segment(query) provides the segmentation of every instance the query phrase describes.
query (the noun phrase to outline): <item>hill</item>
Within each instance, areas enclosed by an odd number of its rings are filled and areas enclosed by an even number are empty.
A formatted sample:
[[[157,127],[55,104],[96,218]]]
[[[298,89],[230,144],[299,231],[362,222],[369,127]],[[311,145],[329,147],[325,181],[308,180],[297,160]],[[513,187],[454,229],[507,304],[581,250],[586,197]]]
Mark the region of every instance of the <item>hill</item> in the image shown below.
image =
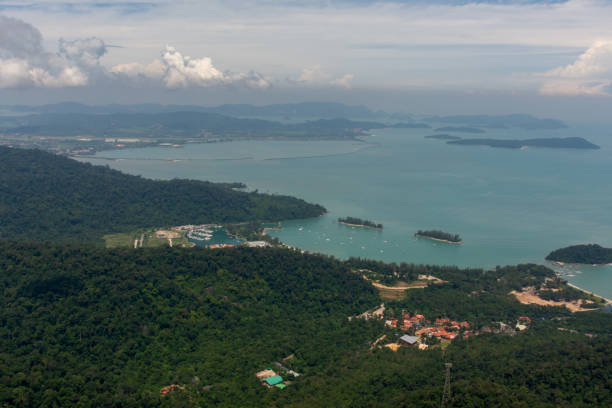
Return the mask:
[[[463,115],[436,117],[428,118],[435,122],[459,124],[476,127],[493,128],[517,128],[526,130],[560,129],[568,127],[565,123],[560,120],[556,119],[538,118],[530,115],[522,114],[513,114],[509,115]]]
[[[82,163],[38,150],[25,150],[0,147],[0,237],[21,240],[52,240],[66,242],[97,241],[103,233],[129,231],[138,228],[156,226],[253,221],[272,221],[316,217],[325,212],[324,208],[292,197],[234,191],[231,185],[180,179],[166,181],[145,179],[137,176],[128,175],[105,167]]]
[[[376,304],[377,297],[373,288],[341,263],[323,257],[303,255],[289,250],[236,248],[231,250],[175,249],[114,250],[0,242],[1,285],[0,309],[0,404],[4,406],[160,406],[190,406],[186,395],[162,397],[159,390],[171,384],[185,385],[198,406],[259,406],[274,395],[258,382],[254,373],[290,355],[295,356],[286,363],[303,376],[313,376],[344,356],[345,352],[372,340],[382,324],[348,321],[346,317]]]
[[[501,268],[488,272],[447,267],[384,264],[358,260],[345,262],[289,250],[239,248],[219,250],[173,248],[113,250],[0,241],[0,289],[0,402],[6,406],[60,406],[273,407],[438,406],[442,394],[444,362],[453,362],[453,394],[448,406],[608,406],[612,401],[610,356],[612,352],[610,314],[595,311],[573,314],[563,308],[523,305],[507,293],[512,289],[548,282],[555,274],[542,266],[529,265]],[[404,299],[387,303],[385,319],[400,318],[405,312],[425,314],[429,320],[446,317],[469,321],[471,331],[480,329],[480,335],[432,346],[426,352],[410,346],[396,351],[372,346],[381,335],[394,342],[399,332],[377,319],[346,319],[381,303],[373,287],[351,268],[365,265],[381,273],[407,275],[422,273],[435,274],[448,282],[409,291]],[[275,361],[299,373],[300,377],[284,376],[292,382],[285,390],[264,388],[253,374],[268,366],[276,368]],[[525,331],[486,329],[502,321],[513,325],[520,316],[530,316],[532,323]],[[176,385],[169,394],[162,394],[172,383]]]
[[[6,110],[16,112],[30,112],[44,114],[86,113],[91,114],[142,113],[163,113],[189,111],[194,112],[204,112],[236,117],[268,117],[279,118],[283,117],[303,119],[310,118],[348,118],[371,119],[387,115],[383,112],[375,112],[362,105],[346,105],[341,103],[327,102],[307,102],[288,104],[277,104],[260,106],[248,104],[227,104],[218,106],[180,105],[140,104],[124,105],[120,104],[100,105],[89,105],[71,102],[33,106],[13,105],[1,107]]]
[[[612,263],[612,248],[605,248],[596,244],[581,244],[558,249],[550,253],[545,260],[567,263],[594,264],[607,264]]]
[[[447,144],[466,145],[477,145],[488,146],[496,148],[512,148],[517,149],[523,147],[561,148],[570,149],[600,149],[600,147],[580,137],[568,137],[566,138],[544,138],[519,140],[511,139],[465,139],[448,141]]]
[[[125,138],[131,142],[144,143],[155,143],[161,141],[183,143],[187,141],[200,142],[245,139],[320,140],[353,140],[370,130],[383,128],[388,126],[382,123],[369,121],[355,121],[342,118],[318,119],[295,123],[282,123],[277,121],[232,117],[212,112],[188,111],[144,113],[133,112],[125,113],[45,113],[12,117],[8,116],[0,117],[0,131],[3,140],[9,143],[18,143],[33,142],[43,145],[53,144],[55,148],[60,141],[70,140],[78,145],[99,148],[110,140]]]

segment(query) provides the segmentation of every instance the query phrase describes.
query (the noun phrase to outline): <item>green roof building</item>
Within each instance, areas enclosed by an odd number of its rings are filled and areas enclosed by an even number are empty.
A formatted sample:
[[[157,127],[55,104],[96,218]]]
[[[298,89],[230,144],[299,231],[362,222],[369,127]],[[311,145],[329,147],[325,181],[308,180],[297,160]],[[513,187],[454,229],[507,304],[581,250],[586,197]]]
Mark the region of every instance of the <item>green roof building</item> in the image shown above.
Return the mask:
[[[283,382],[283,381],[282,377],[277,375],[278,376],[274,376],[266,378],[265,381],[269,386],[274,386]]]
[[[287,387],[287,385],[285,384],[279,383],[281,384],[276,384],[278,385],[274,386],[280,389],[283,389]]]

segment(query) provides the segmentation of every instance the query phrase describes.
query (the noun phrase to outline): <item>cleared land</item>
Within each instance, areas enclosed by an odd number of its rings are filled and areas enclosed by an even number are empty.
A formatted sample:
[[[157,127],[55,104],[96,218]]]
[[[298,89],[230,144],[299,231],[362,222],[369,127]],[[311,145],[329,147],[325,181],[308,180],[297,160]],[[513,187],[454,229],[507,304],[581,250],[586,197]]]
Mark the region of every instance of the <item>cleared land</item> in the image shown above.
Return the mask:
[[[379,292],[379,294],[382,299],[393,300],[400,300],[406,297],[406,290],[413,289],[422,289],[433,283],[442,283],[445,282],[432,276],[419,276],[419,280],[409,283],[401,281],[392,286],[381,284],[380,282],[370,279],[366,275],[362,275],[364,279],[370,282]]]
[[[514,295],[521,304],[535,304],[543,306],[552,306],[565,307],[572,312],[593,311],[593,308],[587,308],[581,307],[585,304],[593,303],[590,301],[581,299],[574,301],[561,301],[545,300],[538,296],[534,288],[524,288],[522,292],[514,291],[510,292],[510,294]]]
[[[108,234],[103,237],[106,248],[125,247],[134,247],[134,242],[138,241],[138,247],[151,247],[172,246],[191,246],[191,243],[187,239],[184,232],[180,231],[172,231],[164,230],[151,229],[147,230],[141,230],[124,233]],[[141,237],[143,241],[141,246],[140,243]]]

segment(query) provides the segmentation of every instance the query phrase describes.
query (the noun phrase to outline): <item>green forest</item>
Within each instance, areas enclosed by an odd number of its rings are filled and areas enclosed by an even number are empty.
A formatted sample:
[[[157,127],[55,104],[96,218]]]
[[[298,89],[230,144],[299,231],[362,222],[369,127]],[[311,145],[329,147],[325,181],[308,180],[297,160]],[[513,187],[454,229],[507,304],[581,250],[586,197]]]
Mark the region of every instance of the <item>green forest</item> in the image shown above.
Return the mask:
[[[383,229],[383,225],[380,223],[376,223],[372,221],[362,219],[354,217],[345,217],[343,218],[338,218],[338,222],[340,223],[360,226],[377,229]]]
[[[70,242],[75,243],[86,241],[103,244],[102,235],[115,232],[128,232],[138,228],[192,224],[262,221],[275,221],[313,217],[318,216],[325,212],[324,208],[293,197],[236,191],[232,190],[233,184],[176,179],[172,180],[152,180],[126,174],[101,166],[95,166],[37,150],[15,149],[0,147],[0,237],[15,240]]]
[[[496,268],[492,270],[389,263],[357,258],[345,260],[283,248],[237,248],[219,249],[168,247],[106,249],[99,245],[103,233],[166,225],[234,222],[230,230],[255,235],[263,222],[318,216],[326,209],[295,198],[234,191],[235,184],[219,184],[188,180],[154,181],[38,151],[0,148],[0,407],[389,407],[440,407],[446,363],[452,363],[452,392],[446,407],[607,407],[612,405],[612,314],[602,310],[599,300],[571,288],[547,267],[529,264]],[[401,318],[405,313],[467,321],[475,335],[445,343],[435,342],[425,351],[405,346],[396,352],[375,345],[378,338],[393,343],[403,332],[386,324],[384,320]],[[363,278],[364,269],[382,283],[413,282],[422,274],[438,277],[437,283],[405,291],[405,296],[385,302],[385,319],[354,318],[381,305],[383,301],[371,282]],[[510,293],[528,287],[540,288],[541,297],[596,300],[590,312],[572,313],[564,307],[523,305]],[[280,362],[300,376],[283,374],[290,384],[284,389],[266,389],[254,373]],[[512,328],[520,317],[530,319],[529,328],[521,332]],[[501,332],[502,323],[511,329]]]
[[[447,241],[455,243],[459,243],[462,241],[459,234],[453,234],[449,233],[439,230],[418,230],[415,236],[420,237],[430,238]]]
[[[568,263],[593,264],[607,264],[612,263],[612,248],[605,248],[596,244],[581,244],[558,249],[550,253],[545,260]]]
[[[220,250],[196,248],[120,249],[34,244],[0,241],[0,395],[0,406],[129,406],[302,407],[323,406],[346,407],[439,407],[444,377],[444,362],[453,362],[453,391],[448,406],[461,407],[522,406],[526,407],[609,406],[612,401],[612,314],[596,311],[574,315],[563,308],[520,305],[507,290],[543,281],[553,272],[537,265],[500,268],[490,272],[430,266],[426,269],[448,283],[410,291],[406,299],[388,304],[389,316],[405,310],[425,314],[428,318],[447,317],[469,321],[473,327],[513,321],[520,316],[529,316],[533,322],[531,329],[513,335],[485,334],[426,351],[404,348],[395,353],[387,349],[371,349],[370,344],[383,333],[392,338],[398,333],[384,326],[380,320],[346,319],[381,303],[373,287],[353,270],[354,264],[319,255],[309,255],[286,249],[259,249],[239,248]],[[265,389],[253,374],[274,361],[282,361],[300,374],[286,390]],[[173,383],[185,388],[163,396],[160,391]],[[411,265],[408,269],[421,273],[425,266]]]

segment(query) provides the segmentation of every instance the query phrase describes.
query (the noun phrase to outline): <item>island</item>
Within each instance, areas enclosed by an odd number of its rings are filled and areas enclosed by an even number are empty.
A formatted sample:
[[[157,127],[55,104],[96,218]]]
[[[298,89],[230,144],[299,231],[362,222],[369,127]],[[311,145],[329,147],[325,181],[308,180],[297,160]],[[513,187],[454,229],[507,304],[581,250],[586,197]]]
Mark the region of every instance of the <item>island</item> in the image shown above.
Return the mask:
[[[516,149],[528,147],[560,148],[571,149],[600,149],[600,146],[594,144],[580,137],[568,137],[566,138],[549,138],[527,139],[522,140],[518,139],[465,139],[448,141],[447,144],[467,145],[476,146],[487,146],[497,148],[509,148]]]
[[[556,262],[560,264],[568,263],[579,264],[588,264],[603,265],[612,263],[612,248],[605,248],[596,244],[580,244],[558,249],[550,253],[546,258],[546,260]]]
[[[431,126],[427,124],[421,123],[412,123],[400,122],[390,125],[388,125],[389,128],[408,129],[431,128]]]
[[[496,115],[492,116],[486,115],[469,115],[447,116],[441,117],[435,116],[428,119],[436,123],[446,123],[454,125],[459,125],[483,128],[503,129],[512,128],[517,128],[530,131],[532,130],[553,129],[558,129],[567,128],[566,124],[558,119],[540,118],[524,114],[512,114],[508,115]]]
[[[473,134],[480,133],[484,133],[486,132],[482,129],[473,127],[457,126],[446,126],[448,127],[443,127],[435,129],[435,131],[440,132],[452,132],[473,133]]]
[[[458,234],[453,234],[445,232],[438,230],[418,230],[413,236],[423,238],[454,244],[462,244],[462,240]]]
[[[344,218],[338,218],[338,223],[350,226],[362,227],[367,228],[382,230],[383,229],[383,225],[379,223],[375,223],[371,221],[353,217],[346,217]]]
[[[435,134],[433,135],[429,135],[424,137],[424,138],[429,139],[448,140],[458,140],[462,139],[461,137],[447,134]]]

